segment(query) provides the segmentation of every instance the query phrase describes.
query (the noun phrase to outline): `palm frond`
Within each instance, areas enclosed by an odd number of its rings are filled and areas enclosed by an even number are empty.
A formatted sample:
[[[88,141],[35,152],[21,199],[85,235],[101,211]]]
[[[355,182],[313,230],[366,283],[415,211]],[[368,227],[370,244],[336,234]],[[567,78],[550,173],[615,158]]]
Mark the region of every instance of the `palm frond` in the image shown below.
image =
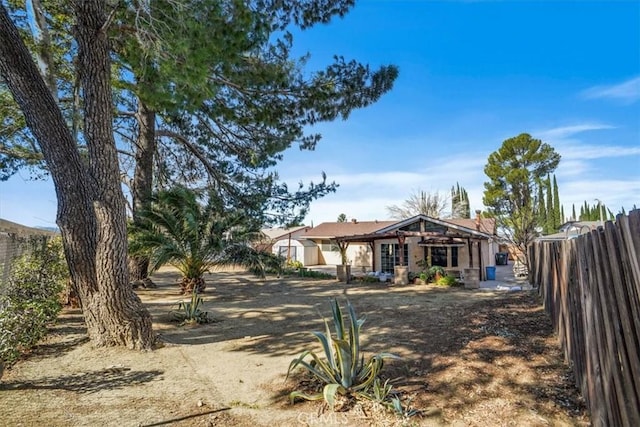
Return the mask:
[[[226,210],[223,202],[214,194],[210,194],[206,204],[202,204],[198,193],[182,187],[176,187],[169,190],[161,191],[153,196],[151,206],[140,214],[140,221],[130,228],[130,250],[132,254],[143,254],[149,256],[152,272],[164,264],[171,264],[177,267],[186,278],[199,278],[213,266],[242,265],[264,278],[265,270],[276,265],[275,255],[256,252],[248,245],[251,237],[255,236],[258,228],[254,221],[241,210]]]

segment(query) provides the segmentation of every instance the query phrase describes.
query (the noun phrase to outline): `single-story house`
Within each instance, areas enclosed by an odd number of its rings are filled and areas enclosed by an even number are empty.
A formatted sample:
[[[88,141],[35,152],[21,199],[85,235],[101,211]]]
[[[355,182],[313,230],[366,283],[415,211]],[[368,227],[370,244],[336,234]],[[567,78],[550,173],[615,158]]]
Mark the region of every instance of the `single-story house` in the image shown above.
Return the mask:
[[[485,266],[495,266],[495,254],[500,250],[495,233],[495,220],[483,218],[469,219],[436,219],[421,214],[411,218],[393,223],[368,234],[344,236],[336,236],[337,241],[368,245],[371,253],[369,268],[373,271],[379,271],[387,273],[394,273],[395,265],[406,266],[409,271],[417,272],[422,269],[421,264],[442,266],[448,272],[460,276],[465,268],[478,268],[481,281],[486,277]]]
[[[341,261],[338,249],[339,244],[347,246],[347,262],[351,265],[353,273],[376,271],[393,274],[395,265],[407,266],[409,271],[417,272],[421,270],[419,263],[424,260],[430,265],[440,265],[453,274],[459,274],[466,268],[478,268],[481,281],[487,275],[484,267],[495,265],[495,255],[499,250],[495,220],[478,216],[474,219],[438,219],[422,215],[418,215],[411,218],[399,221],[377,221],[325,222],[298,235],[295,240],[312,242],[316,245],[318,254],[317,265],[339,265]]]

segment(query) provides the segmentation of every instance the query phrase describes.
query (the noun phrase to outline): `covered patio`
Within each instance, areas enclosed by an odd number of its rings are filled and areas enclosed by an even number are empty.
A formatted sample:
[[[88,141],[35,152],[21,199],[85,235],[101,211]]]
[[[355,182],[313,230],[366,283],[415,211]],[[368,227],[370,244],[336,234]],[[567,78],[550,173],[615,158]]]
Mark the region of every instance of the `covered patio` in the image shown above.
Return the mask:
[[[490,234],[423,216],[419,216],[409,220],[373,233],[335,237],[338,245],[345,247],[353,243],[368,245],[372,253],[371,271],[383,271],[389,268],[389,259],[393,259],[393,271],[396,276],[396,283],[400,284],[408,281],[408,271],[418,272],[418,262],[430,265],[442,265],[447,272],[462,278],[466,281],[486,281],[485,268],[492,256],[488,251],[488,243],[492,238]],[[382,254],[383,249],[391,252]]]

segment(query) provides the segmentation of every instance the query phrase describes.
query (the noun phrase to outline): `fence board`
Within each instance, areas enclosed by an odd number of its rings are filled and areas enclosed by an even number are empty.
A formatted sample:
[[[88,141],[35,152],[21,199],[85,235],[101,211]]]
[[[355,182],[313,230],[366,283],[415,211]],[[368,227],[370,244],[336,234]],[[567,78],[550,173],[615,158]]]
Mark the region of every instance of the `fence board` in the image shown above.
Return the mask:
[[[604,242],[606,249],[608,263],[613,291],[612,298],[613,311],[615,315],[614,320],[616,324],[616,336],[618,356],[622,371],[619,375],[632,378],[637,373],[631,368],[636,365],[629,360],[634,352],[635,343],[634,334],[631,330],[631,314],[627,305],[628,301],[622,274],[622,267],[620,263],[620,253],[613,223],[607,221],[604,232]],[[625,411],[629,417],[629,425],[640,426],[640,418],[633,409],[638,407],[638,401],[632,381],[623,379],[620,380],[623,387],[622,398],[626,407]]]
[[[530,279],[538,288],[546,310],[550,316],[566,359],[572,365],[577,383],[591,411],[593,426],[640,426],[640,210],[633,210],[628,216],[618,215],[615,223],[608,221],[603,227],[569,241],[550,242],[536,241],[527,249],[530,256]]]

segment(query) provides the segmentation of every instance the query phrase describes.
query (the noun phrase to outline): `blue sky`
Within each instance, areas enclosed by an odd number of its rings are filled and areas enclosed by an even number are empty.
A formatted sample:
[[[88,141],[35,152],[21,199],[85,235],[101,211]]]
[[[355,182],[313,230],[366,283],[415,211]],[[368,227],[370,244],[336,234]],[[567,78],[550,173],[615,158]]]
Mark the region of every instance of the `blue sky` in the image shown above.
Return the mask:
[[[468,190],[472,209],[482,209],[483,169],[489,154],[498,149],[505,139],[525,132],[552,145],[563,156],[556,173],[565,213],[570,215],[571,205],[599,199],[614,211],[640,204],[640,1],[532,1],[425,1],[361,0],[345,18],[295,34],[294,43],[299,54],[310,52],[309,69],[316,69],[328,63],[335,54],[375,65],[396,64],[401,72],[393,90],[373,106],[353,112],[349,120],[323,124],[317,128],[324,136],[313,153],[291,148],[278,168],[281,177],[290,183],[318,181],[322,171],[341,185],[337,192],[313,203],[306,224],[334,221],[340,213],[359,220],[387,219],[387,206],[400,203],[415,191],[446,192],[457,182]],[[50,183],[25,181],[26,174],[0,184],[0,217],[28,225],[54,226],[56,197]]]
[[[505,139],[525,132],[552,145],[563,157],[556,172],[561,198],[568,216],[572,206],[600,199],[614,211],[640,204],[640,2],[472,1],[393,1],[371,0],[360,2],[343,20],[295,36],[298,45],[307,47],[312,56],[311,66],[326,63],[334,52],[376,65],[390,63],[398,65],[401,73],[393,90],[372,107],[354,112],[347,122],[337,122],[321,126],[324,138],[313,154],[291,149],[280,167],[281,176],[290,180],[315,178],[323,170],[341,185],[337,193],[313,203],[307,222],[334,221],[340,213],[361,220],[386,219],[388,205],[401,204],[413,191],[447,192],[457,181],[469,191],[472,210],[482,209],[483,184],[487,179],[483,171],[488,155],[499,148]]]

